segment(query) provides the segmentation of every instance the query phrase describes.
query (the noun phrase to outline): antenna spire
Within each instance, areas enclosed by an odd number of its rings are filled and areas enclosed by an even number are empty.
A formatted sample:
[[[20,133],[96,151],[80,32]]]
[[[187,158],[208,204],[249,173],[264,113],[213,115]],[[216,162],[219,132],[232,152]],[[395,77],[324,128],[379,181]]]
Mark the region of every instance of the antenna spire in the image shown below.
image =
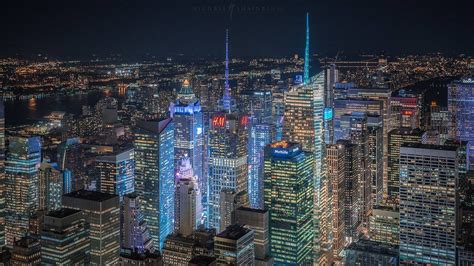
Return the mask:
[[[306,16],[306,44],[305,49],[304,68],[304,78],[303,80],[304,84],[308,84],[309,82],[309,63],[310,59],[309,48],[309,14],[307,11]]]
[[[224,109],[228,111],[230,110],[231,106],[231,100],[229,82],[229,42],[228,29],[226,29],[226,38],[225,47],[226,51],[225,66],[225,84],[224,93],[222,101]]]

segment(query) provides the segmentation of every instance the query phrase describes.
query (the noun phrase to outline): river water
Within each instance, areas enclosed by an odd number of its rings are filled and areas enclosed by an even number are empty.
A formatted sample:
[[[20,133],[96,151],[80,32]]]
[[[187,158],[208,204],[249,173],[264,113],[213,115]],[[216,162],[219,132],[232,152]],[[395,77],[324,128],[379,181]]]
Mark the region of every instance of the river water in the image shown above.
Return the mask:
[[[5,103],[5,120],[7,127],[29,124],[42,119],[53,111],[63,111],[74,114],[81,114],[83,105],[94,105],[100,98],[111,92],[105,91],[93,91],[86,94],[80,94],[68,96],[61,95],[38,99],[7,101]]]

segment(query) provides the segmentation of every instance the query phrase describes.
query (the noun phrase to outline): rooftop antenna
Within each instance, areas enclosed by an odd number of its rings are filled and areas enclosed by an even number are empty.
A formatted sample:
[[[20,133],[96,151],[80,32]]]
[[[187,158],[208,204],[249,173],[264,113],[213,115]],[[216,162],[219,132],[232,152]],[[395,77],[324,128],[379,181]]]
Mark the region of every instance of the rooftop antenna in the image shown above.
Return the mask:
[[[228,29],[226,29],[226,40],[225,45],[226,49],[225,68],[225,85],[224,92],[222,100],[223,106],[226,111],[230,111],[231,106],[231,100],[229,82],[229,46]]]

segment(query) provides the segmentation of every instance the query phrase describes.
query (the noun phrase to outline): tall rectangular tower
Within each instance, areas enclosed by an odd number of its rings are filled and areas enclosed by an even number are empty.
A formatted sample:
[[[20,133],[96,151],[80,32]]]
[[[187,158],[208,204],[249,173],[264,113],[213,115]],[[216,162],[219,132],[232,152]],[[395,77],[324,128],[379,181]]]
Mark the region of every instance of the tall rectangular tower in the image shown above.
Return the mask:
[[[44,226],[41,235],[41,241],[42,257],[41,261],[43,265],[86,265],[90,263],[91,242],[89,225],[87,223],[82,211],[72,209],[62,208],[49,213],[44,216]]]
[[[136,166],[135,171],[135,191],[142,201],[143,213],[156,249],[159,250],[163,245],[165,238],[173,232],[175,178],[174,177],[174,130],[172,119],[168,118],[160,121],[155,120],[145,121],[139,121],[136,126],[133,133]]]
[[[248,182],[248,190],[250,205],[253,208],[263,208],[263,175],[264,147],[268,144],[272,142],[274,134],[274,127],[272,123],[272,95],[271,91],[257,90],[246,90],[241,93],[240,97],[242,105],[241,110],[245,113],[249,114],[249,126],[248,149],[248,165],[249,169]]]
[[[18,136],[9,138],[9,146],[5,165],[6,177],[6,184],[5,188],[6,194],[6,228],[5,226],[7,246],[12,246],[15,238],[20,239],[22,235],[28,231],[29,223],[29,218],[38,210],[38,170],[40,165],[41,155],[41,145],[39,137],[25,137]]]
[[[313,180],[314,158],[311,153],[303,151],[301,145],[291,142],[281,141],[268,145],[265,149],[265,179],[264,198],[265,208],[269,210],[270,214],[270,238],[271,254],[274,258],[276,264],[281,264],[300,265],[313,262],[314,219],[314,184]]]
[[[388,195],[388,200],[387,204],[394,204],[398,201],[399,187],[400,184],[399,179],[399,169],[400,148],[402,144],[413,143],[421,143],[423,133],[420,129],[402,128],[398,128],[400,129],[395,129],[389,132],[388,137],[388,174],[389,172],[387,185]]]
[[[93,191],[81,190],[73,192],[63,195],[63,207],[70,209],[83,211],[86,221],[90,226],[91,251],[90,252],[91,256],[90,265],[113,265],[118,263],[120,251],[120,217],[119,199],[117,195],[110,194]]]
[[[221,228],[220,205],[221,190],[230,190],[239,193],[247,190],[248,184],[247,144],[248,138],[248,132],[247,128],[248,122],[248,116],[237,113],[227,113],[221,112],[213,115],[211,122],[209,136],[209,152],[210,156],[209,165],[209,227],[218,229]]]
[[[177,100],[170,105],[170,115],[173,120],[174,126],[174,157],[175,170],[177,171],[183,157],[188,157],[197,180],[200,192],[200,195],[206,199],[207,195],[207,179],[204,175],[203,170],[203,160],[205,159],[203,147],[204,147],[204,136],[203,113],[201,107],[200,102],[196,97],[193,91],[190,81],[186,80],[185,79],[178,94]]]
[[[458,168],[457,147],[416,144],[405,144],[400,149],[400,263],[404,265],[420,264],[443,265],[456,265],[456,224],[457,202]]]
[[[474,127],[474,77],[468,77],[470,78],[465,78],[458,81],[454,82],[448,86],[448,108],[450,119],[450,124],[449,137],[457,140],[470,142],[468,145],[468,152],[469,156],[468,160],[470,163],[470,168],[474,170],[474,133],[473,135]]]
[[[121,203],[123,200],[123,195],[134,192],[135,163],[134,156],[134,152],[133,148],[127,148],[105,155],[96,157],[96,169],[98,170],[100,178],[100,191],[104,193],[115,194],[119,196]]]

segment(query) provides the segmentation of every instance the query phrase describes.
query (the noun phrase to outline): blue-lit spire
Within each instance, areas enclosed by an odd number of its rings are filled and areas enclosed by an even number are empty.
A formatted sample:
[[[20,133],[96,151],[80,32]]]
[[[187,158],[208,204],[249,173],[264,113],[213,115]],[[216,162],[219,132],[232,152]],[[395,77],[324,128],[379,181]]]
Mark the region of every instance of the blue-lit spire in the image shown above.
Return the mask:
[[[222,100],[222,104],[225,111],[230,111],[231,105],[231,100],[229,82],[229,44],[228,29],[226,29],[226,38],[225,47],[226,51],[225,66],[225,85],[224,92]]]
[[[304,81],[303,79],[304,84],[308,84],[309,82],[309,63],[310,59],[309,48],[309,13],[306,13],[306,44],[305,49],[304,68]]]

